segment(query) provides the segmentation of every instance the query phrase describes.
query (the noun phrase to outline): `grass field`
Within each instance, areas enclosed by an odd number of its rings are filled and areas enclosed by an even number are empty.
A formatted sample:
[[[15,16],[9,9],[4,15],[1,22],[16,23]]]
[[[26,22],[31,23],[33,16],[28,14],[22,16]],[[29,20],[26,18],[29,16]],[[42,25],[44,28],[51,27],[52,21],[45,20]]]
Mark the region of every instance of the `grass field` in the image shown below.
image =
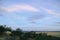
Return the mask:
[[[47,33],[45,34],[50,35],[60,37],[60,32],[58,31],[52,31],[48,32],[50,31],[47,32],[46,30],[45,32],[41,32],[43,33]],[[35,33],[41,33],[40,31]]]
[[[4,37],[0,37],[0,40],[5,40]]]
[[[48,31],[42,32],[43,31],[40,32],[36,32],[37,34],[42,33],[46,33],[48,35],[59,37],[60,37],[60,32],[58,31]],[[4,35],[2,38],[0,35],[0,40],[5,40],[5,39]]]

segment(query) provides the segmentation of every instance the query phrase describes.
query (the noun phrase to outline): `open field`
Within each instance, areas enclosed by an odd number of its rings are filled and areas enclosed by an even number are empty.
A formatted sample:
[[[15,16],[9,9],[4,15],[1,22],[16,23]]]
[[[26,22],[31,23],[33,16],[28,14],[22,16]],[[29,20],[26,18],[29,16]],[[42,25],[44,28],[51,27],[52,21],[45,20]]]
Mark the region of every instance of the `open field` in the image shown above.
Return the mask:
[[[36,34],[42,33],[46,33],[48,35],[59,37],[60,37],[60,32],[58,31],[44,31],[38,32],[40,31],[36,32],[35,30]],[[3,37],[0,37],[0,40],[5,40],[5,39],[4,35]],[[14,39],[14,38],[13,37],[13,39]]]
[[[50,35],[60,37],[60,31],[47,31],[43,32],[35,32],[38,33],[47,33],[45,34]]]

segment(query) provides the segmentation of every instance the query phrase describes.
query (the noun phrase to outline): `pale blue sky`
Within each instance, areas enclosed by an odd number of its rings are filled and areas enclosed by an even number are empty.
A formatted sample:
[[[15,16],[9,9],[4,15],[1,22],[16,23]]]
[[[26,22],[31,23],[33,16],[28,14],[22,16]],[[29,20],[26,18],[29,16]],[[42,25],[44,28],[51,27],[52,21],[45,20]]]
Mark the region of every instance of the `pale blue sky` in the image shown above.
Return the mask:
[[[60,0],[0,0],[0,5],[1,3],[0,7],[1,5],[0,9],[1,7],[0,14],[0,25],[7,25],[12,27],[13,29],[20,28],[26,31],[28,30],[29,31],[60,31]]]

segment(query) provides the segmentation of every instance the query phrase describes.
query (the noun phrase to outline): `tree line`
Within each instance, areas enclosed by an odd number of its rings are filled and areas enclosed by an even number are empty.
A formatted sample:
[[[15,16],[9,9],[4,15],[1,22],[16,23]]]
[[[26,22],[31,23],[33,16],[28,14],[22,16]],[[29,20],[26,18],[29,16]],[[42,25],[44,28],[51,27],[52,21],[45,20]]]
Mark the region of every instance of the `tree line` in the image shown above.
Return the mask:
[[[0,25],[0,36],[6,34],[7,31],[11,32],[9,35],[9,37],[14,37],[18,38],[19,36],[19,40],[60,40],[60,37],[50,36],[52,35],[47,35],[46,33],[42,33],[36,34],[36,32],[34,31],[25,32],[23,31],[19,28],[18,28],[15,30],[14,30],[9,27],[5,25]]]

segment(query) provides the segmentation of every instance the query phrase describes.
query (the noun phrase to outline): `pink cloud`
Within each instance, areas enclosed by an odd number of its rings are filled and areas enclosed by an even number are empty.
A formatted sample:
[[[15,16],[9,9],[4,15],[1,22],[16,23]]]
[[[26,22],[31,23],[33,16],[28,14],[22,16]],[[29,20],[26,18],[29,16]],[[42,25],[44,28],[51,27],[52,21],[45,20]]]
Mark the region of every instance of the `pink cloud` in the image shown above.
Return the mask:
[[[24,5],[26,4],[22,5],[11,5],[7,7],[2,8],[4,11],[9,12],[21,11],[24,11],[22,10],[27,11],[36,12],[40,11],[38,9],[29,5]]]
[[[47,13],[52,15],[56,17],[60,17],[60,13],[57,13],[56,11],[45,8],[42,8],[43,10],[47,12]]]

